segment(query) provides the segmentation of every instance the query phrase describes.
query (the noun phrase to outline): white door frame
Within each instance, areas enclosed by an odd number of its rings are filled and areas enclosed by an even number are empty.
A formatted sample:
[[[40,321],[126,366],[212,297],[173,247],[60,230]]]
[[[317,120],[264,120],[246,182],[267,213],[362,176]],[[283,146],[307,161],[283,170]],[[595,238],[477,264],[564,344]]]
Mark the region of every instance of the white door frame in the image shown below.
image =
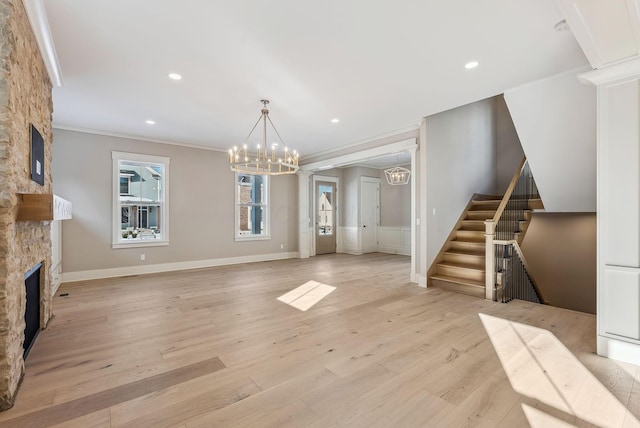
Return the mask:
[[[358,244],[360,253],[364,253],[364,245],[362,236],[364,232],[364,226],[363,194],[364,196],[363,187],[363,183],[372,183],[377,185],[376,196],[376,208],[375,231],[376,243],[374,252],[378,250],[379,237],[380,215],[380,194],[381,182],[380,178],[361,176],[360,178],[359,201],[358,212],[359,210]]]
[[[309,230],[311,234],[310,256],[316,256],[316,222],[315,216],[317,215],[316,206],[316,199],[315,190],[317,181],[335,183],[336,187],[335,207],[336,223],[335,227],[336,239],[336,253],[342,252],[341,238],[340,234],[340,214],[339,210],[341,209],[339,201],[339,177],[317,175],[313,175],[312,195],[312,212],[314,216],[312,220]]]
[[[308,215],[310,191],[306,177],[314,172],[348,165],[364,160],[401,151],[409,151],[411,155],[411,176],[410,181],[411,193],[411,262],[410,281],[416,283],[421,282],[420,271],[417,254],[417,243],[418,239],[426,241],[426,231],[423,239],[418,234],[420,218],[416,216],[417,203],[418,199],[417,194],[418,172],[417,157],[417,137],[404,140],[368,149],[315,162],[301,166],[298,172],[299,177],[299,249],[301,258],[306,258],[309,254],[311,239],[309,235],[309,219]]]

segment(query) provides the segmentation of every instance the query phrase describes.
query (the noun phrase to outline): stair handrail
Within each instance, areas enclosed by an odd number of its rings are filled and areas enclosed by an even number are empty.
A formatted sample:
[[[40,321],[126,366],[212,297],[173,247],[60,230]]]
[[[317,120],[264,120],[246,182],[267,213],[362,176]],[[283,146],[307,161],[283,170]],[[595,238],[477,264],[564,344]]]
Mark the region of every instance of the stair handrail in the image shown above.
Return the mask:
[[[520,163],[500,203],[492,220],[495,226],[498,222],[509,201],[527,161],[526,156],[525,156]]]
[[[525,155],[519,165],[493,217],[489,219],[485,220],[485,298],[488,300],[497,300],[494,291],[494,285],[495,275],[494,266],[495,250],[494,241],[496,237],[496,228],[511,198],[521,176],[527,164],[527,159]]]
[[[517,251],[518,255],[524,266],[524,268],[531,283],[541,303],[546,305],[550,304],[543,296],[537,283],[531,274],[531,271],[524,255],[517,241],[515,240],[494,240],[493,243],[499,245],[510,245]]]

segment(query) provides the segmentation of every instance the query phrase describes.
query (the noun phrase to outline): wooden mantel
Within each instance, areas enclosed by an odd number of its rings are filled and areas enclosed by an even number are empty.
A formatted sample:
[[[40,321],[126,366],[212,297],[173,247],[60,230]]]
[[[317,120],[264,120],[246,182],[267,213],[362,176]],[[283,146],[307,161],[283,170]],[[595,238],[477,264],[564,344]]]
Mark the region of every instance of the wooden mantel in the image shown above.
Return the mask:
[[[18,194],[19,202],[17,221],[41,221],[64,220],[72,218],[72,206],[71,202],[52,194]]]

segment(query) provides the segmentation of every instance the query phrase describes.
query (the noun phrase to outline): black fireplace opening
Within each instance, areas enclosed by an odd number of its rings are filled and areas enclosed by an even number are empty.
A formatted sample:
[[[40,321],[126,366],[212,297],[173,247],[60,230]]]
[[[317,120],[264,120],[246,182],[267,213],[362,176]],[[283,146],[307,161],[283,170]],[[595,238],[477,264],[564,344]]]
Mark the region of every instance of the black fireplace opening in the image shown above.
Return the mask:
[[[40,287],[42,263],[38,263],[24,275],[25,282],[26,296],[25,321],[25,334],[23,347],[24,349],[23,357],[25,360],[40,330]]]

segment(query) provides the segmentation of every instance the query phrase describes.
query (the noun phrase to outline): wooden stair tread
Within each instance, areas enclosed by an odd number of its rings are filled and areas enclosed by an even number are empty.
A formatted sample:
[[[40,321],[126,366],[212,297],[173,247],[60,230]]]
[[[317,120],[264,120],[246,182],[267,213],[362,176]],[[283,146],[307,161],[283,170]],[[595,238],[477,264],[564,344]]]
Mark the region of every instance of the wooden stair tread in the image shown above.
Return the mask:
[[[441,262],[436,265],[438,266],[459,268],[462,269],[467,269],[484,272],[485,268],[484,264],[482,265],[473,264],[456,262],[444,261]]]
[[[448,282],[467,285],[468,286],[477,287],[481,288],[484,292],[485,285],[483,281],[480,281],[466,278],[462,278],[445,275],[439,274],[435,274],[430,277],[431,279]]]

